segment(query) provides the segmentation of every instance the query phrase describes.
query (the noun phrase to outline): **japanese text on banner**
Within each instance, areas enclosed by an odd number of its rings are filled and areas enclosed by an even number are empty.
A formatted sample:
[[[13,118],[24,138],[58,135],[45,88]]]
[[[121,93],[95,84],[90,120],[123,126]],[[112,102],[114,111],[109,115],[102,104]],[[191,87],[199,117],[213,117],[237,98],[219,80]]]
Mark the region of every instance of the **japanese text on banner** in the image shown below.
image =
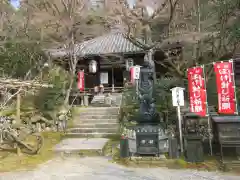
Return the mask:
[[[228,114],[234,114],[236,110],[235,91],[234,83],[233,66],[233,62],[220,62],[214,64],[214,69],[216,76],[216,80],[218,96],[218,111],[219,113]]]
[[[189,68],[188,71],[188,86],[189,90],[190,106],[190,111],[199,115],[200,116],[206,116],[207,111],[206,106],[206,91],[203,73],[203,68],[201,67],[196,67],[192,68]]]
[[[80,71],[78,74],[78,87],[80,91],[84,91],[84,71]]]

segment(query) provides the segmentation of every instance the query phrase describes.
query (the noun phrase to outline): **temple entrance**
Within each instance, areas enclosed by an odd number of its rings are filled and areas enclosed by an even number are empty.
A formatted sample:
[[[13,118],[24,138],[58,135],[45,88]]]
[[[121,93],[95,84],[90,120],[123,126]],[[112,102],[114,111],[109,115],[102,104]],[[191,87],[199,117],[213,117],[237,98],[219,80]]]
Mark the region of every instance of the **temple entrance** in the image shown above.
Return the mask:
[[[101,68],[100,73],[100,82],[105,88],[105,92],[111,92],[113,91],[122,89],[124,85],[124,81],[123,74],[124,68],[120,67],[113,67],[115,68],[109,67]]]
[[[116,87],[123,87],[123,68],[115,68],[113,69],[114,85]]]
[[[104,87],[109,87],[111,90],[112,92],[113,86],[115,90],[123,87],[123,68],[115,67],[110,69],[109,68],[108,75],[108,85]]]

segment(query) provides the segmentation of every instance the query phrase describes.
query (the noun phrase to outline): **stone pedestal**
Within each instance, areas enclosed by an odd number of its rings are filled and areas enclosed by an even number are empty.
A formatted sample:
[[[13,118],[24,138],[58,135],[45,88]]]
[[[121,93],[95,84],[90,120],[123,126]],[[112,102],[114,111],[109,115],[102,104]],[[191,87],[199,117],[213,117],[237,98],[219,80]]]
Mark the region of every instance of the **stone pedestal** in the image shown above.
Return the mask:
[[[128,129],[127,127],[126,131],[126,135],[129,141],[128,140],[129,146],[129,150],[132,155],[147,155],[158,156],[167,152],[168,152],[168,137],[166,136],[162,127],[158,125],[139,125]]]
[[[178,142],[176,138],[170,137],[169,139],[168,137],[169,149],[169,153],[168,151],[169,155],[169,158],[174,159],[178,158],[179,157],[178,146]]]
[[[202,138],[201,136],[187,135],[188,136],[184,136],[185,148],[185,158],[187,162],[195,163],[199,162],[203,162],[204,161],[203,146],[202,142]]]
[[[38,122],[36,124],[36,130],[37,132],[41,132],[42,128],[41,129],[41,124],[42,123]]]
[[[88,95],[84,95],[83,98],[83,102],[84,106],[89,106],[89,96]]]
[[[105,97],[105,104],[107,105],[111,105],[111,103],[112,99],[110,95],[109,95]]]

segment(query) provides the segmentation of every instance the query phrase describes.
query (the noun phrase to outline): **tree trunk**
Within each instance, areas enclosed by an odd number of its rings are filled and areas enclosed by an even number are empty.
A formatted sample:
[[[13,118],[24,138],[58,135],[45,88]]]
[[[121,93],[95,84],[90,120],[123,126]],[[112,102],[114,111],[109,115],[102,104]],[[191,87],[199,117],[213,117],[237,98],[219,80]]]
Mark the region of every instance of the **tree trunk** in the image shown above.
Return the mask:
[[[21,116],[20,118],[21,111],[20,113],[21,105],[21,98],[20,91],[17,95],[16,111],[16,119],[17,123],[21,123]]]
[[[74,80],[74,78],[75,74],[71,73],[70,79],[70,83],[68,88],[66,92],[65,100],[64,101],[64,105],[67,107],[69,104],[69,100],[72,88]]]
[[[144,59],[144,61],[146,61],[150,63],[154,71],[153,73],[154,83],[156,82],[156,72],[154,58],[154,52],[151,48],[151,50],[148,50],[148,52],[146,52]],[[144,40],[146,45],[150,45],[151,46],[152,44],[151,29],[149,25],[146,25],[144,29]]]
[[[65,107],[67,107],[69,104],[69,99],[73,84],[76,71],[76,66],[78,61],[77,58],[75,50],[75,41],[74,34],[72,31],[71,36],[71,43],[69,45],[71,53],[70,60],[70,81],[68,89],[66,93],[66,96],[64,102]]]

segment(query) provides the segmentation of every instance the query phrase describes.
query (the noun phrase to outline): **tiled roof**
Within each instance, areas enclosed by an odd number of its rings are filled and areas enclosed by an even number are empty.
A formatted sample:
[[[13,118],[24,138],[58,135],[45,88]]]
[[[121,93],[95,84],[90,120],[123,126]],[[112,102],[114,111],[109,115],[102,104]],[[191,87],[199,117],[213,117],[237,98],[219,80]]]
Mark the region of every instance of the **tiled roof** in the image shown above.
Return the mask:
[[[119,32],[113,33],[112,33],[98,37],[95,38],[76,45],[75,53],[79,56],[85,57],[83,56],[98,55],[116,54],[125,53],[132,53],[143,52],[144,50],[134,44],[123,35],[125,34]],[[49,50],[49,51],[52,56],[59,57],[66,56],[69,52],[69,50],[65,49],[57,49],[55,50]]]
[[[82,52],[84,56],[91,55],[99,55],[108,54],[127,53],[141,52],[144,50],[134,44],[129,40],[121,33],[112,33],[107,35],[106,35],[95,38],[91,40],[87,41],[82,44],[83,48],[82,47]]]

